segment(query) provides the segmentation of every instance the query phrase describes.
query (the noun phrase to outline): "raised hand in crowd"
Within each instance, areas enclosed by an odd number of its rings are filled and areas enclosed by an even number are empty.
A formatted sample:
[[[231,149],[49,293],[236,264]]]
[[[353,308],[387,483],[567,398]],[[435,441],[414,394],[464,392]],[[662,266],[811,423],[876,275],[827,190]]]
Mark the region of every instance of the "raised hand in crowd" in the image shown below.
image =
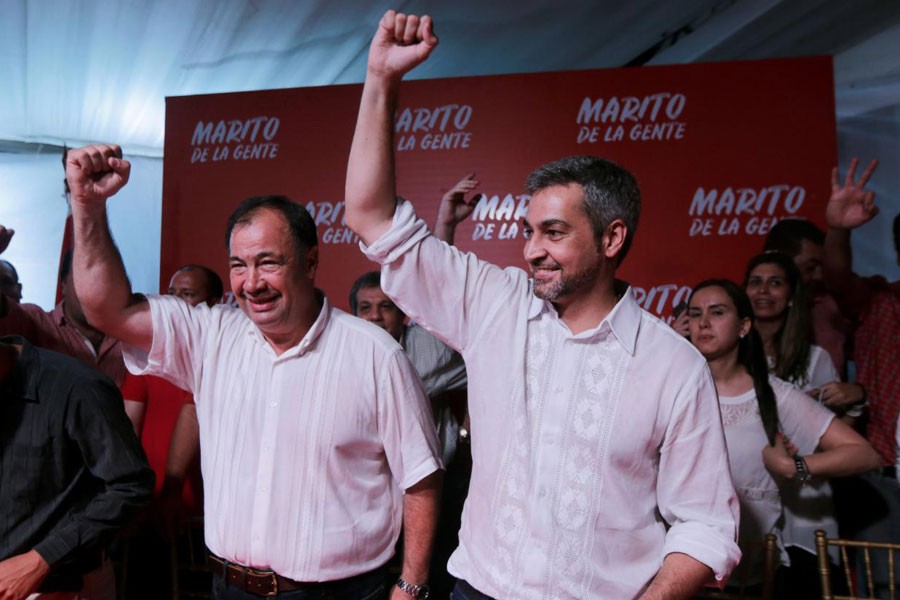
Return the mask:
[[[105,200],[118,192],[128,182],[131,166],[129,161],[122,159],[122,151],[118,145],[92,145],[69,151],[66,160],[66,178],[71,191],[71,201],[82,205],[103,204]]]
[[[8,247],[14,234],[15,233],[13,229],[9,229],[1,225],[0,226],[0,254],[2,254]]]
[[[864,188],[878,165],[878,159],[872,160],[859,179],[855,181],[855,174],[859,160],[855,157],[851,162],[842,186],[840,181],[838,167],[834,168],[832,172],[832,193],[826,208],[826,220],[829,227],[841,229],[852,229],[860,226],[872,219],[878,214],[878,207],[874,204],[875,192]]]
[[[468,198],[466,196],[476,189],[480,183],[475,177],[475,173],[470,173],[454,185],[441,199],[434,228],[434,235],[449,244],[453,245],[456,226],[470,216],[482,194],[475,194]]]
[[[397,80],[426,59],[437,45],[438,40],[433,31],[431,17],[426,15],[421,17],[399,13],[389,9],[382,18],[370,46],[368,69],[371,75]]]

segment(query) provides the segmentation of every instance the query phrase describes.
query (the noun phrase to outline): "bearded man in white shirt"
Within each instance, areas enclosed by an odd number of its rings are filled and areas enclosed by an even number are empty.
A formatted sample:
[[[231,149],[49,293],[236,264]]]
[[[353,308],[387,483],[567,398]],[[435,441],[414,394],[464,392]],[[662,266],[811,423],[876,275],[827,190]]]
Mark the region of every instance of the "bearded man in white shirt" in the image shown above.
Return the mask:
[[[437,43],[430,19],[387,12],[370,46],[368,67],[349,164],[346,192],[346,223],[360,235],[367,255],[382,265],[382,288],[410,317],[463,354],[468,367],[473,469],[457,550],[450,559],[449,570],[460,579],[452,598],[689,598],[713,577],[723,583],[740,556],[736,542],[738,502],[731,482],[714,384],[702,356],[667,326],[640,309],[626,283],[615,281],[615,271],[628,249],[637,223],[640,201],[636,182],[626,170],[599,158],[577,157],[546,165],[529,177],[531,200],[524,226],[527,240],[524,253],[533,273],[493,266],[436,240],[408,202],[396,197],[392,136],[398,89],[403,75],[427,58]]]
[[[177,298],[132,295],[120,256],[107,226],[106,201],[127,182],[130,166],[117,146],[91,146],[68,153],[67,168],[74,217],[76,290],[88,318],[98,328],[127,343],[126,362],[134,373],[159,375],[194,394],[199,426],[205,502],[205,538],[214,575],[212,598],[238,600],[266,597],[314,597],[383,598],[386,587],[384,566],[392,554],[403,523],[405,547],[400,585],[418,596],[424,595],[440,487],[438,447],[429,406],[420,382],[401,347],[383,330],[331,307],[323,294],[314,287],[318,249],[315,223],[305,209],[281,196],[246,199],[231,216],[227,233],[231,286],[241,310],[219,305],[193,307]],[[405,598],[412,594],[394,586],[391,598]]]

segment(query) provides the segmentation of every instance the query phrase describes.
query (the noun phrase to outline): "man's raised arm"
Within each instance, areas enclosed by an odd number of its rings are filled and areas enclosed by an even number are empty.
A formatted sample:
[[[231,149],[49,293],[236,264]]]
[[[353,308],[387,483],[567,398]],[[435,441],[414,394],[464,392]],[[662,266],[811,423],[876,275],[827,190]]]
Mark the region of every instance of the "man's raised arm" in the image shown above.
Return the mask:
[[[149,306],[144,298],[133,296],[120,254],[113,241],[108,226],[106,200],[117,192],[128,182],[131,164],[121,158],[121,148],[113,145],[92,145],[69,152],[66,161],[66,176],[71,192],[71,202],[74,230],[73,280],[79,301],[90,324],[103,332],[124,342],[148,351],[152,340],[152,324]]]
[[[350,152],[345,193],[345,222],[367,244],[371,244],[390,228],[396,204],[393,141],[393,121],[400,81],[404,75],[427,58],[438,42],[433,32],[431,18],[427,16],[419,17],[395,12],[391,10],[383,16],[371,43],[366,77],[361,100],[357,124]]]

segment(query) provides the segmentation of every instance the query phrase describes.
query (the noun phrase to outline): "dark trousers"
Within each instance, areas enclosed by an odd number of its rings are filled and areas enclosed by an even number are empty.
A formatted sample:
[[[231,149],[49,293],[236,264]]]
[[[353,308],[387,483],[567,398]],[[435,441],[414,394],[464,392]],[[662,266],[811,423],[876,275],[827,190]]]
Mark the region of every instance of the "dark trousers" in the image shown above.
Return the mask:
[[[324,582],[313,589],[281,592],[272,597],[284,600],[385,600],[388,595],[387,590],[386,569],[382,567],[368,573],[343,580],[328,582]],[[212,585],[212,600],[259,600],[260,596],[250,593],[228,584],[218,575],[214,575]]]
[[[450,597],[451,600],[494,600],[493,598],[484,594],[473,587],[463,580],[457,580],[456,584]]]

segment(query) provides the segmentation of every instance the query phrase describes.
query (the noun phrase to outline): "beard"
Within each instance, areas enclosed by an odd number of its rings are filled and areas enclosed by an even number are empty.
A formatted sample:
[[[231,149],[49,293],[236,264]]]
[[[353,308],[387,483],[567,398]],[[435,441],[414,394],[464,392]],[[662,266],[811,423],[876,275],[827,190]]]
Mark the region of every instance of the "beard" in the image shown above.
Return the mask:
[[[538,298],[552,302],[556,302],[560,299],[573,294],[592,285],[600,275],[601,265],[599,261],[593,263],[578,271],[568,272],[555,263],[548,264],[544,261],[539,261],[532,263],[532,273],[539,268],[556,268],[561,275],[554,281],[542,281],[534,278],[533,291]]]

